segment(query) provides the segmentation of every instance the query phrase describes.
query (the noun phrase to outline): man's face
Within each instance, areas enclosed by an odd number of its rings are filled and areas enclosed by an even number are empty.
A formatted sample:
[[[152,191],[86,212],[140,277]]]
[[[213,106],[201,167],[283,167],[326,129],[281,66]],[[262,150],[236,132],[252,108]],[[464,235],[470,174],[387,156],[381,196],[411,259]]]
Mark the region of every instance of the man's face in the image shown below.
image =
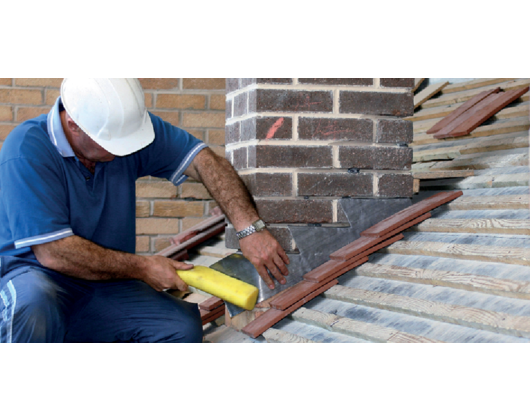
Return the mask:
[[[80,129],[79,132],[74,136],[74,143],[73,147],[74,151],[78,156],[90,161],[95,162],[109,162],[114,160],[115,156],[109,152],[99,145],[94,141],[85,133]]]

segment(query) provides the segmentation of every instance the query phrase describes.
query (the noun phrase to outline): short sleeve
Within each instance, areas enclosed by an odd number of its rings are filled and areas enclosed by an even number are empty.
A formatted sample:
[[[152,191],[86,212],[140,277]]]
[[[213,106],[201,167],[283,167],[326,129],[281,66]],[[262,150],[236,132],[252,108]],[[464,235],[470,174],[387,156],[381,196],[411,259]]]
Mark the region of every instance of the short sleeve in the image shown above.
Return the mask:
[[[34,159],[23,157],[15,157],[0,164],[0,190],[10,231],[14,245],[17,249],[54,241],[74,234],[69,223],[69,210],[66,204],[68,201],[64,177],[60,170],[53,167],[53,163],[45,164]]]
[[[187,132],[164,121],[160,118],[152,114],[149,114],[155,131],[155,139],[150,145],[138,152],[136,157],[139,161],[138,177],[148,176],[149,175],[167,179],[178,186],[188,178],[183,174],[195,157],[202,150],[208,146]]]

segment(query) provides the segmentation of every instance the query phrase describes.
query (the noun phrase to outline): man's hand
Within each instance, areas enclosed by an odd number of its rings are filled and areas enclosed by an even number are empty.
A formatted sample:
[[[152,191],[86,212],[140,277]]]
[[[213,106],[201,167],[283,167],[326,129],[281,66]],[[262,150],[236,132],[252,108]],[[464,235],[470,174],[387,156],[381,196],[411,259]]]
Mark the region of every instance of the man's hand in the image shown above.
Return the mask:
[[[263,280],[266,282],[270,289],[275,288],[273,279],[269,275],[268,270],[281,285],[286,283],[285,275],[286,277],[289,273],[286,265],[290,262],[287,255],[273,236],[267,230],[263,230],[243,238],[239,241],[242,253],[254,266]]]
[[[147,257],[147,265],[144,276],[140,279],[157,291],[164,291],[170,289],[172,290],[187,291],[188,287],[186,283],[180,279],[175,270],[189,270],[193,268],[193,264],[188,264],[170,259],[165,257],[155,255]]]

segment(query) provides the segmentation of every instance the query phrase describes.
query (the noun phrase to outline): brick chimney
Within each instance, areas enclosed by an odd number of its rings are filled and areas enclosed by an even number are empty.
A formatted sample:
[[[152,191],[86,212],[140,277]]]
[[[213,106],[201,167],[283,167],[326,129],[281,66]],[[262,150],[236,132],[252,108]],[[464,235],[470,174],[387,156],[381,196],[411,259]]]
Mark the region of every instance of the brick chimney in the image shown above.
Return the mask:
[[[412,140],[412,123],[402,118],[413,115],[413,78],[229,78],[227,82],[226,125],[226,155],[248,187],[255,200],[262,218],[287,252],[296,253],[298,249],[287,225],[305,224],[338,227],[348,223],[339,202],[343,197],[360,198],[373,198],[375,207],[378,199],[413,197],[413,178],[411,174],[412,152],[408,145]],[[233,227],[228,227],[226,237],[227,247],[239,248]]]

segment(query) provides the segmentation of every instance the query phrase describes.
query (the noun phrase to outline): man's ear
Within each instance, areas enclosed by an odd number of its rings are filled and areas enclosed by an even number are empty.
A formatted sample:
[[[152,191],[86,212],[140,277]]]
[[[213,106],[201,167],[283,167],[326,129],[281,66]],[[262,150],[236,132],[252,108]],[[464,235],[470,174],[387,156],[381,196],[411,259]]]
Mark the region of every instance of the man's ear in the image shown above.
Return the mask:
[[[82,130],[79,127],[72,119],[67,113],[66,115],[66,122],[69,130],[77,134],[78,133]]]

